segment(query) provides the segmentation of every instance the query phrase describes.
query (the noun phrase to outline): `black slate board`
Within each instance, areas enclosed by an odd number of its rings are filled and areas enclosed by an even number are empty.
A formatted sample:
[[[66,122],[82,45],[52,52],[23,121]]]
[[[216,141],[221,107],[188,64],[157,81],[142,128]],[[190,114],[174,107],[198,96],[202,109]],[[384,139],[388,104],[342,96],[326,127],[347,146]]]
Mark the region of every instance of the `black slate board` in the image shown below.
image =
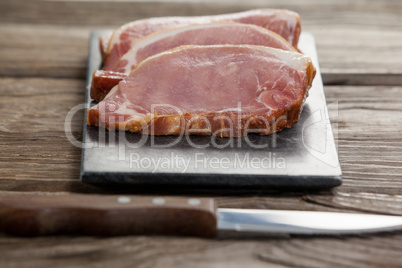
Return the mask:
[[[118,131],[109,131],[84,124],[81,176],[83,182],[94,184],[103,184],[148,186],[185,187],[190,189],[203,188],[221,188],[274,189],[285,189],[326,188],[340,185],[342,178],[331,126],[329,122],[328,114],[313,36],[308,33],[302,33],[300,40],[299,49],[311,57],[318,71],[298,123],[291,128],[269,136],[260,136],[252,133],[246,137],[237,139],[223,139],[214,137],[194,136],[184,136],[180,139],[172,136],[157,137]],[[98,42],[98,36],[106,31],[93,31],[90,40],[89,60],[85,115],[88,107],[97,104],[89,98],[89,89],[93,72],[101,67],[101,61]],[[205,148],[193,148],[195,144]]]

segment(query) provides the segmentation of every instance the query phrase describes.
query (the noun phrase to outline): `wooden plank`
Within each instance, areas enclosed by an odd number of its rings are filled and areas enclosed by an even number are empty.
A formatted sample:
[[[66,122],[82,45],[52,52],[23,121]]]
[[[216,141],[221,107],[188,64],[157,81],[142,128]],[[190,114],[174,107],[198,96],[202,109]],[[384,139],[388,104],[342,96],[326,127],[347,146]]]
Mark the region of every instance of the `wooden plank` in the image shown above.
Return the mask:
[[[258,7],[289,8],[301,13],[304,29],[313,32],[316,38],[323,77],[327,84],[339,85],[325,87],[328,103],[337,102],[339,110],[331,109],[332,122],[338,133],[339,156],[344,175],[344,185],[330,191],[278,192],[211,194],[191,194],[214,197],[220,207],[316,210],[382,213],[402,216],[402,197],[401,186],[402,168],[401,137],[402,110],[401,39],[401,1],[294,1],[262,1],[188,2],[180,1],[170,2],[82,1],[38,1],[2,0],[0,4],[0,165],[0,194],[37,194],[86,193],[154,195],[160,194],[160,190],[99,187],[78,182],[81,149],[69,144],[64,132],[64,119],[70,109],[84,100],[88,34],[91,29],[117,26],[127,21],[157,15],[199,15],[232,12]],[[201,267],[210,266],[257,267],[401,267],[402,233],[387,234],[332,237],[319,236],[315,237],[288,236],[268,237],[225,237],[213,240],[190,238],[129,236],[112,238],[68,237],[17,238],[0,235],[0,267],[75,267],[79,266],[94,267],[110,266],[139,267]],[[82,132],[83,113],[77,113],[72,124],[72,132],[79,140]],[[166,189],[164,194],[189,196],[185,191]],[[349,85],[400,85],[395,87],[385,86],[338,86]]]
[[[300,13],[302,20],[303,30],[312,32],[316,38],[323,79],[326,84],[397,85],[402,84],[402,62],[398,59],[402,58],[402,45],[401,19],[402,1],[360,1],[351,3],[347,1],[291,1],[271,2],[253,1],[241,2],[231,5],[227,3],[177,2],[120,2],[104,1],[95,3],[91,1],[33,1],[7,0],[0,2],[0,52],[0,76],[16,76],[20,77],[31,76],[74,78],[85,78],[86,74],[88,39],[90,29],[112,28],[129,21],[154,16],[185,15],[201,15],[234,12],[254,8],[270,7],[275,8],[289,8]]]
[[[0,237],[0,256],[3,267],[79,267],[83,265],[87,267],[108,267],[116,265],[120,267],[148,267],[211,267],[215,266],[232,267],[337,267],[400,267],[401,260],[402,240],[402,234],[341,237],[321,237],[273,237],[269,238],[255,237],[244,239],[217,239],[213,240],[192,238],[182,238],[130,236],[110,238],[76,237],[17,238],[13,237]]]
[[[22,25],[18,24],[0,24],[0,30],[1,34],[0,41],[0,76],[23,77],[33,77],[37,76],[41,77],[76,78],[85,79],[86,75],[88,52],[89,29],[70,28],[63,26],[56,27],[43,25],[37,26],[26,24]]]
[[[0,120],[0,145],[2,149],[0,153],[0,175],[2,179],[12,178],[17,180],[21,179],[42,180],[46,178],[57,181],[64,180],[77,180],[79,173],[81,148],[73,147],[66,138],[64,131],[64,119],[68,111],[74,106],[84,101],[85,82],[80,80],[50,80],[33,78],[31,79],[1,79],[2,87],[0,93],[0,108],[2,116]],[[77,119],[72,126],[72,131],[78,137],[82,136],[83,110]]]
[[[63,79],[26,78],[22,79],[1,78],[0,119],[0,160],[0,191],[34,192],[38,191],[92,193],[130,193],[153,192],[148,189],[112,189],[95,187],[78,182],[79,174],[81,149],[70,144],[64,131],[64,120],[68,111],[79,103],[83,103],[85,82],[80,80]],[[399,149],[402,144],[401,130],[402,120],[402,109],[400,105],[402,98],[402,87],[359,87],[330,86],[325,87],[327,99],[332,109],[336,101],[339,109],[337,117],[335,109],[330,110],[334,129],[338,134],[339,156],[344,175],[344,184],[331,192],[317,193],[312,192],[294,193],[289,194],[290,199],[295,198],[296,202],[285,203],[279,208],[312,208],[306,207],[308,203],[319,209],[331,207],[342,210],[360,210],[376,212],[387,212],[391,214],[400,214],[402,205],[397,202],[390,206],[384,206],[383,201],[372,201],[368,198],[364,202],[364,193],[375,194],[386,194],[390,200],[401,193],[402,154]],[[257,202],[253,199],[217,198],[220,205],[231,207],[243,207],[245,203],[250,207],[267,207],[274,208],[284,201],[283,195],[272,193],[275,197]],[[82,112],[77,114],[73,121],[72,132],[79,140],[82,130],[83,116]],[[358,193],[361,197],[356,199],[354,193]],[[180,190],[172,193],[180,194]]]
[[[236,267],[352,267],[397,267],[401,264],[402,234],[398,233],[339,237],[303,237],[297,236],[259,237],[223,237],[212,240],[192,238],[154,237],[133,236],[109,238],[81,237],[59,237],[21,238],[0,236],[0,258],[2,267],[63,266],[78,266],[84,264],[89,267],[109,266],[116,262],[123,267],[136,263],[136,267],[201,267],[217,265]],[[345,178],[343,185],[331,191],[319,192],[302,192],[231,195],[207,195],[215,198],[220,207],[272,209],[288,209],[385,213],[395,215],[402,215],[401,174],[401,153],[399,149],[402,142],[400,131],[402,110],[400,106],[402,87],[375,87],[329,86],[325,88],[329,104],[338,101],[339,112],[331,108],[333,125],[338,124],[339,155]],[[0,194],[56,194],[73,192],[82,193],[131,193],[143,195],[155,195],[155,193],[123,188],[113,189],[81,184],[78,180],[78,172],[80,165],[80,149],[67,142],[63,128],[64,119],[69,109],[83,102],[85,81],[73,79],[26,78],[0,78],[2,86],[0,93],[0,143]],[[72,129],[77,136],[81,133],[83,117],[82,112],[75,119]],[[175,195],[187,196],[186,192]]]
[[[82,0],[78,1],[58,0],[53,1],[43,0],[26,1],[22,0],[2,0],[1,5],[2,14],[0,21],[9,22],[43,24],[74,25],[83,26],[87,25],[96,26],[120,25],[132,20],[146,18],[150,16],[185,16],[219,14],[227,12],[235,12],[255,8],[286,8],[298,12],[305,21],[307,26],[311,22],[322,22],[321,26],[339,24],[345,24],[358,25],[370,28],[374,26],[382,27],[387,26],[396,30],[402,22],[397,17],[400,13],[401,2],[392,0],[382,1],[371,0],[352,2],[345,0],[332,0],[324,2],[317,0],[285,0],[280,2],[271,0],[229,1],[203,1],[199,0],[189,1],[182,0],[164,1],[114,1],[108,0],[100,1]],[[376,15],[376,20],[373,20],[373,15]]]

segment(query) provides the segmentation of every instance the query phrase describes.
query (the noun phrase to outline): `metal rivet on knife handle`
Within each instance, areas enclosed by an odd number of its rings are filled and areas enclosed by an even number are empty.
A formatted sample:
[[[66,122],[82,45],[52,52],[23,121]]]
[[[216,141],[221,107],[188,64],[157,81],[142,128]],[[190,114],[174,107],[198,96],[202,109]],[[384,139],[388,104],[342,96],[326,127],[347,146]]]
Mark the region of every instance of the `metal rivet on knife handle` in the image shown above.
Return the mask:
[[[166,203],[164,202],[166,202],[164,198],[153,198],[152,201],[153,204],[158,205],[162,205]]]
[[[123,196],[121,196],[117,198],[117,202],[120,204],[127,204],[131,202],[131,199],[129,197]]]
[[[193,198],[188,200],[188,204],[192,206],[196,206],[200,205],[201,201],[199,199]]]

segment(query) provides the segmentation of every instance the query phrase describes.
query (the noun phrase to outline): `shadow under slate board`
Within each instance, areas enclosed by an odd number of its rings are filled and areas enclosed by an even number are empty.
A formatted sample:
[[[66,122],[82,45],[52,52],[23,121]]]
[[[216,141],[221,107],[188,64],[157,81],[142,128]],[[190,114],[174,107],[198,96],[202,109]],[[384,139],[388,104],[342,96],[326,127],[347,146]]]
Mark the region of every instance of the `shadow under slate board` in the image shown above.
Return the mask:
[[[81,178],[84,183],[122,185],[182,187],[193,189],[198,187],[264,189],[327,188],[341,185],[342,178],[332,130],[329,119],[318,62],[314,38],[310,33],[302,33],[299,45],[300,50],[311,57],[318,71],[303,109],[299,122],[291,128],[269,136],[250,134],[246,137],[233,139],[207,136],[184,136],[180,138],[173,136],[150,136],[120,131],[110,131],[84,124]],[[101,60],[98,42],[98,36],[106,31],[92,31],[90,43],[88,77],[86,93],[86,109],[96,104],[89,96],[92,73],[101,66]]]

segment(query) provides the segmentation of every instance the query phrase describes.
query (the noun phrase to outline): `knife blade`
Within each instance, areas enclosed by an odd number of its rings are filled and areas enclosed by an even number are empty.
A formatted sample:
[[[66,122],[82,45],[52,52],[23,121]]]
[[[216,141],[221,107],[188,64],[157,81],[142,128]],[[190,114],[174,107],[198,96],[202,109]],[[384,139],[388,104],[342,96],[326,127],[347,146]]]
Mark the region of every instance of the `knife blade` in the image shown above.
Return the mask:
[[[402,217],[395,216],[308,211],[244,209],[216,208],[213,198],[149,197],[105,195],[64,194],[58,195],[6,194],[0,197],[0,231],[10,235],[31,236],[65,234],[77,234],[103,236],[126,235],[147,235],[152,234],[198,236],[203,237],[215,237],[218,231],[228,232],[302,234],[308,235],[315,234],[350,234],[402,230]]]

